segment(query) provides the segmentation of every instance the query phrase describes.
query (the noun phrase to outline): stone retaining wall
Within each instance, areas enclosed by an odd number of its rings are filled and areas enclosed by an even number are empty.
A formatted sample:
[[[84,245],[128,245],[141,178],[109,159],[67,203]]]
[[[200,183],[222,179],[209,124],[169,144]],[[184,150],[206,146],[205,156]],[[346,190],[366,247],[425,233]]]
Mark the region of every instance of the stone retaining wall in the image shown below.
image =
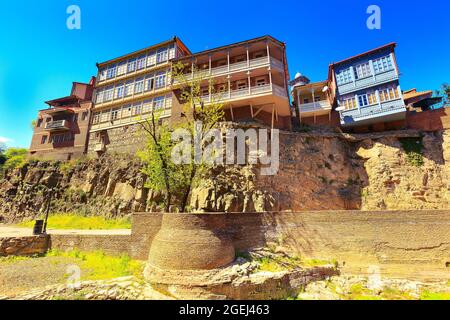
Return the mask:
[[[30,236],[8,237],[0,237],[0,256],[10,256],[8,255],[22,256],[40,254],[42,254],[46,252],[48,248],[49,237],[45,235],[39,236]]]

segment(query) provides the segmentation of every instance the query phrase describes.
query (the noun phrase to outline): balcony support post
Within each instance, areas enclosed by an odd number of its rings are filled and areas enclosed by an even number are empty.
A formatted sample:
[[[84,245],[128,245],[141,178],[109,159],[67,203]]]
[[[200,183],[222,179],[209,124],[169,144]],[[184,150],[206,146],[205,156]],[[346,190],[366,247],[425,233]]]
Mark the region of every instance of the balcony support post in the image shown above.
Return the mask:
[[[250,71],[247,72],[248,78],[248,94],[251,95],[251,82],[250,75]]]
[[[312,87],[311,91],[312,93],[312,97],[313,109],[314,109],[316,108],[315,97],[314,89]]]
[[[213,74],[212,73],[212,56],[213,55],[209,54],[209,75]]]
[[[274,122],[274,118],[275,108],[275,104],[272,104],[272,112],[271,127],[271,138],[273,134]]]
[[[252,120],[254,118],[253,105],[254,104],[250,103],[250,108]]]
[[[355,94],[355,101],[360,115],[362,113],[359,102],[358,96],[359,95]]]
[[[231,96],[231,87],[230,76],[226,77],[228,78],[228,97],[230,100]]]
[[[247,44],[246,48],[247,62],[247,68],[251,67],[250,66],[249,50],[249,46]]]
[[[229,74],[230,71],[230,52],[231,51],[227,50],[227,70]]]
[[[270,88],[271,92],[273,90],[272,79],[272,74],[270,66],[269,68],[269,78]]]
[[[297,103],[299,111],[299,120],[301,125],[302,116],[301,118],[301,107],[300,96],[300,92],[301,91],[297,90]]]
[[[266,42],[267,56],[268,62],[270,65],[270,54],[269,41]]]
[[[232,104],[230,104],[230,109],[231,117],[232,121],[234,121],[234,117],[233,108]]]

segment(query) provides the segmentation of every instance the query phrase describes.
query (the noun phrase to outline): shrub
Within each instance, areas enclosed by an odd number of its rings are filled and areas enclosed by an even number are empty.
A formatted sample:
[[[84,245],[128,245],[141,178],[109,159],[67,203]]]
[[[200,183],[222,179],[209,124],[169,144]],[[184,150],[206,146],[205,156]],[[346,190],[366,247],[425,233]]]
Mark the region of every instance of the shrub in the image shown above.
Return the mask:
[[[423,165],[424,164],[423,155],[423,145],[422,138],[400,138],[399,140],[407,156],[407,160],[411,165],[419,167]]]
[[[23,167],[27,162],[27,160],[28,150],[23,148],[10,148],[5,151],[3,155],[3,159],[4,163],[1,167],[2,170],[14,169]]]

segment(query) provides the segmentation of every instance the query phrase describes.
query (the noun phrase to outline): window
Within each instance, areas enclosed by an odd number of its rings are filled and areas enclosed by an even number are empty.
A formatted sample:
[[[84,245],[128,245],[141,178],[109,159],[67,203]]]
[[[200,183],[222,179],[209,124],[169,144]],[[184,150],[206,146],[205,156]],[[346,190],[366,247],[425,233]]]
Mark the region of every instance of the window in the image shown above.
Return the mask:
[[[398,99],[399,97],[398,88],[396,87],[388,87],[390,88],[386,88],[379,91],[380,99],[381,102],[389,101],[391,100]]]
[[[369,62],[365,62],[367,63],[360,64],[355,67],[355,77],[356,79],[360,79],[365,78],[371,75],[370,65]]]
[[[166,74],[164,73],[158,73],[155,78],[155,88],[157,89],[165,86],[166,80]]]
[[[120,108],[116,108],[112,110],[111,113],[110,120],[113,121],[118,119],[119,118]]]
[[[39,118],[37,121],[36,127],[40,127],[43,121],[42,118]]]
[[[168,94],[167,96],[166,94],[165,103],[165,107],[166,109],[170,109],[172,106],[172,94]]]
[[[133,59],[129,61],[127,65],[127,71],[128,73],[133,72],[136,70],[136,59]]]
[[[98,124],[100,119],[100,114],[101,113],[97,112],[93,114],[93,117],[92,124]]]
[[[259,78],[257,79],[256,80],[256,86],[264,86],[266,83],[266,79],[264,78]]]
[[[160,48],[162,49],[158,49],[156,56],[156,63],[160,63],[165,62],[168,60],[168,49],[166,48]]]
[[[175,46],[173,45],[169,47],[169,59],[171,59],[175,58],[176,53]]]
[[[240,56],[235,58],[235,63],[243,62],[246,61],[246,57],[244,56]]]
[[[143,79],[144,78],[140,78],[136,80],[134,87],[134,93],[142,93],[144,84]]]
[[[201,90],[201,95],[204,96],[208,96],[209,94],[209,88],[204,88],[202,89]]]
[[[341,70],[336,76],[338,85],[340,85],[348,83],[352,81],[353,80],[351,75],[350,68],[346,68],[348,69]]]
[[[164,96],[160,96],[162,97],[158,97],[154,98],[153,105],[154,110],[159,110],[163,108],[164,106]]]
[[[109,67],[107,71],[107,79],[110,79],[115,77],[116,76],[117,66],[115,65],[113,65]]]
[[[314,101],[317,102],[321,101],[321,97],[319,96],[315,96]]]
[[[152,66],[154,66],[156,63],[156,53],[154,52],[150,52],[147,57],[147,67]]]
[[[103,99],[104,101],[108,101],[112,100],[113,96],[113,87],[107,87],[104,92],[104,96]]]
[[[131,105],[125,105],[124,107],[123,105],[122,112],[122,118],[129,117],[131,114]]]
[[[308,98],[304,98],[303,101],[304,105],[305,104],[309,103],[309,99]]]
[[[142,104],[140,103],[135,103],[132,108],[132,114],[133,116],[138,115],[140,115],[142,112]]]
[[[247,88],[247,81],[243,80],[242,81],[238,81],[237,84],[237,88],[238,90],[242,90]]]
[[[341,106],[343,106],[346,110],[350,110],[356,108],[356,101],[355,97],[351,97],[349,98],[345,98],[341,100]]]
[[[373,62],[374,70],[376,74],[392,70],[393,68],[392,60],[390,55],[384,57],[373,60]]]
[[[141,69],[145,68],[146,58],[146,56],[140,56],[137,61],[137,70],[141,70]]]
[[[117,75],[119,76],[125,74],[127,69],[127,62],[125,61],[126,62],[122,62],[118,64],[117,71]]]
[[[151,111],[151,109],[152,101],[150,100],[145,100],[143,103],[142,109],[142,113],[147,113]]]
[[[122,84],[118,84],[115,88],[115,92],[114,97],[115,99],[119,99],[123,97],[124,93],[124,85]]]
[[[47,141],[47,135],[43,135],[41,138],[41,144],[45,144]]]
[[[82,113],[82,121],[85,121],[87,119],[88,113],[87,111],[86,111]]]
[[[125,96],[129,96],[133,94],[133,87],[134,85],[132,81],[130,81],[126,83],[124,92]]]
[[[96,97],[96,103],[102,103],[103,101],[104,94],[103,90],[99,89],[97,92]]]
[[[100,69],[99,72],[99,80],[102,81],[106,79],[106,69]]]
[[[152,75],[145,77],[144,86],[144,91],[149,91],[153,89],[154,87],[154,76]]]
[[[362,107],[367,106],[369,105],[368,98],[367,94],[361,94],[363,95],[358,95],[359,105]]]

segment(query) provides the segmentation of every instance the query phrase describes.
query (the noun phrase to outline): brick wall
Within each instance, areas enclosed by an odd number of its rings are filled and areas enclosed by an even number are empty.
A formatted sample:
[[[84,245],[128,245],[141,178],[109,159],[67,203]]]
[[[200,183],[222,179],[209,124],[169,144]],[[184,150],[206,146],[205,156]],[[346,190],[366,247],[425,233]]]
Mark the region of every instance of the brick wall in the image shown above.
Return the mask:
[[[50,248],[66,251],[77,249],[83,251],[96,251],[101,250],[107,254],[114,255],[129,254],[131,241],[130,235],[114,234],[72,234],[69,233],[65,234],[50,234]]]
[[[450,277],[446,263],[450,262],[450,210],[438,211],[424,211],[326,211],[291,213],[245,213],[227,214],[227,230],[232,238],[237,251],[264,246],[268,243],[282,243],[304,258],[313,258],[327,260],[336,259],[346,272],[366,273],[369,266],[376,265],[383,274],[395,276],[400,275],[415,278],[435,278]],[[161,220],[161,214],[135,214],[133,226],[131,255],[135,258],[145,260],[148,254],[152,239],[158,231]],[[187,259],[190,257],[180,257],[180,259]]]
[[[426,131],[433,131],[445,129],[450,129],[450,107],[445,107],[447,108],[443,108],[421,112],[414,112],[408,111],[406,120],[408,128]]]

